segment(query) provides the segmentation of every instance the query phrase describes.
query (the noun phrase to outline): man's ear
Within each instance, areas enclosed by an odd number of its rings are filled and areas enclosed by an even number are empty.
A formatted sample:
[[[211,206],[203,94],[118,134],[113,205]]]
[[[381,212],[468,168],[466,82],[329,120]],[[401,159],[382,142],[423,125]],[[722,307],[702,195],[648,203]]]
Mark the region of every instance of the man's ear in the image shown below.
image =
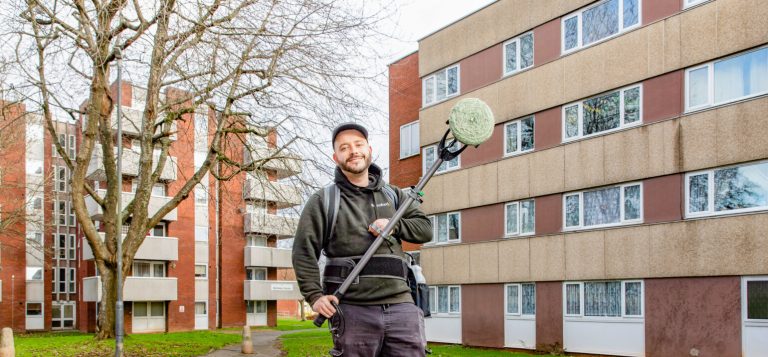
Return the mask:
[[[336,153],[334,152],[332,156],[333,161],[338,164],[339,163]]]

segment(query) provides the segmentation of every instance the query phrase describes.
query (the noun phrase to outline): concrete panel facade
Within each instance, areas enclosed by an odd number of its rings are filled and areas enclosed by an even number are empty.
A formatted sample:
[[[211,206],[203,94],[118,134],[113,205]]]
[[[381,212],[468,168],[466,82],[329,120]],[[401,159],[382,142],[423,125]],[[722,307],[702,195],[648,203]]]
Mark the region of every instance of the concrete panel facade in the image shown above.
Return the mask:
[[[645,280],[645,295],[646,313],[645,318],[646,356],[683,356],[690,355],[692,350],[698,350],[701,356],[709,355],[716,356],[741,356],[741,334],[740,277],[726,276],[723,277],[651,279]]]
[[[462,326],[462,342],[467,345],[500,348],[504,346],[504,314],[500,313],[504,310],[504,284],[471,284],[462,286],[461,290],[462,310],[461,322]]]

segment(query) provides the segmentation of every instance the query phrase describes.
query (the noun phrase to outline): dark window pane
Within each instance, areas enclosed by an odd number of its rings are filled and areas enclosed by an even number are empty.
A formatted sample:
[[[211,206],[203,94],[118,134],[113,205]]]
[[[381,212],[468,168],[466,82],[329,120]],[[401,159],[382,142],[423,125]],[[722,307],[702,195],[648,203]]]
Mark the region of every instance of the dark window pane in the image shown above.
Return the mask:
[[[534,148],[534,117],[530,117],[525,119],[521,120],[521,151],[530,150]]]
[[[624,123],[632,123],[637,122],[640,118],[640,87],[636,87],[624,91]]]
[[[619,29],[618,14],[618,0],[610,0],[587,10],[582,13],[582,36],[583,44],[587,45],[617,33]]]
[[[768,319],[768,281],[747,281],[747,319]]]
[[[640,196],[640,185],[635,185],[633,186],[628,186],[624,188],[624,210],[625,215],[624,219],[627,220],[637,219],[640,218],[641,199]]]
[[[586,100],[583,105],[583,135],[588,135],[612,129],[618,128],[620,124],[620,97],[619,92],[615,92],[606,95]]]

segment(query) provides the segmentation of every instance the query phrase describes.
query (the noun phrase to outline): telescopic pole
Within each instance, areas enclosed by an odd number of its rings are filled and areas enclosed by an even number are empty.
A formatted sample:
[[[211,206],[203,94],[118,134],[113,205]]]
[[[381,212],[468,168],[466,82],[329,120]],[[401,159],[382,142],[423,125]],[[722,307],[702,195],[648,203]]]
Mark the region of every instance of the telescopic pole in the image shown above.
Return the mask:
[[[117,103],[115,106],[116,110],[117,130],[117,179],[120,196],[117,202],[117,225],[116,229],[117,237],[117,250],[116,248],[117,263],[115,321],[115,357],[123,357],[124,308],[122,278],[123,261],[122,246],[122,146],[122,117],[121,113],[122,85],[121,79],[122,65],[122,52],[120,47],[115,47],[117,63]]]

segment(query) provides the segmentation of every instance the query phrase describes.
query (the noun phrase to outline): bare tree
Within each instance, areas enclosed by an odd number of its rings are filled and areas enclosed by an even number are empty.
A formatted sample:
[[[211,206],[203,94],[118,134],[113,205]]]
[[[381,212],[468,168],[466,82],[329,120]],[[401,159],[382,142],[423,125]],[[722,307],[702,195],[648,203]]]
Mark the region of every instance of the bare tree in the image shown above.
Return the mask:
[[[56,148],[73,172],[72,187],[73,205],[78,221],[93,252],[103,285],[98,338],[113,337],[115,316],[116,282],[117,259],[123,259],[123,278],[129,272],[134,256],[149,230],[191,193],[208,172],[223,181],[244,172],[261,168],[268,160],[292,160],[288,145],[317,146],[317,129],[346,120],[364,120],[375,109],[366,98],[365,83],[376,74],[366,69],[370,41],[387,9],[349,0],[214,0],[179,2],[172,0],[10,0],[0,7],[6,24],[0,39],[13,61],[15,90],[35,102],[46,123],[47,130],[56,138],[52,121],[55,114],[64,114],[83,123],[83,138],[75,160],[70,160],[57,142]],[[114,110],[119,108],[111,82],[115,75],[116,60],[122,53],[129,82],[147,90],[138,127],[140,152],[136,194],[124,208],[119,223],[117,208],[121,192],[114,144],[123,145],[115,133]],[[211,112],[207,155],[191,176],[179,178],[182,183],[165,206],[149,215],[148,206],[151,191],[169,162],[169,151],[175,138],[191,135],[177,128],[188,127],[196,112]],[[244,159],[243,148],[251,151],[253,143],[278,127],[290,136],[271,155]],[[85,175],[96,150],[100,150],[106,186],[97,191]],[[86,208],[85,197],[91,197],[104,211],[101,222],[105,238],[102,242]],[[115,256],[122,225],[129,225],[123,243],[123,257]]]

